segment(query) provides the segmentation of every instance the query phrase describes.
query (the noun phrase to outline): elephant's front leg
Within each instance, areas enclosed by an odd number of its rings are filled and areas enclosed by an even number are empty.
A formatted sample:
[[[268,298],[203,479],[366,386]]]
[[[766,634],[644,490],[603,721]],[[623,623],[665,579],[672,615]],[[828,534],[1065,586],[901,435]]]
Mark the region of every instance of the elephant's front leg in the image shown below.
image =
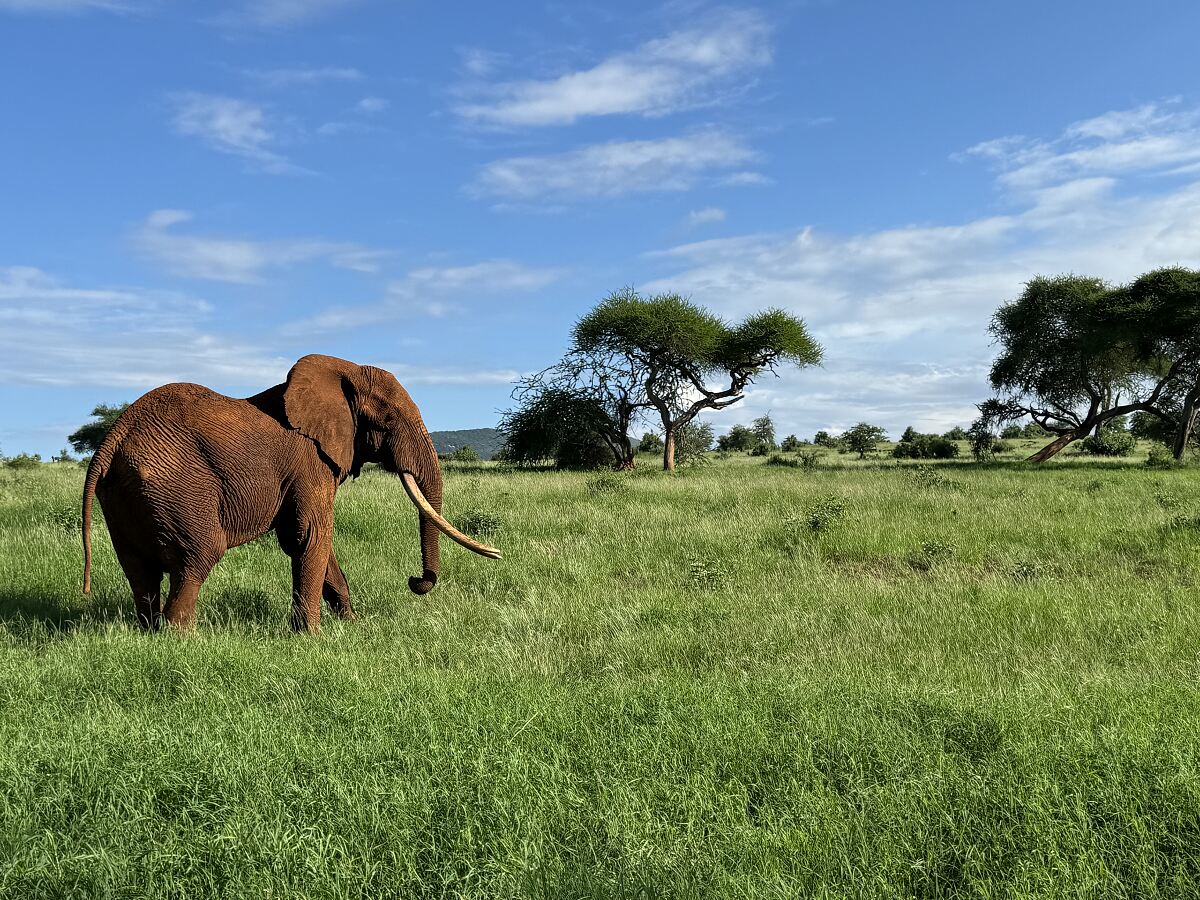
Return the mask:
[[[316,537],[292,559],[293,588],[292,625],[295,630],[315,634],[320,631],[320,606],[326,574],[332,550],[330,537]]]
[[[329,556],[323,589],[323,597],[331,609],[343,620],[352,620],[356,618],[350,599],[348,583],[337,561],[335,554],[331,548]]]

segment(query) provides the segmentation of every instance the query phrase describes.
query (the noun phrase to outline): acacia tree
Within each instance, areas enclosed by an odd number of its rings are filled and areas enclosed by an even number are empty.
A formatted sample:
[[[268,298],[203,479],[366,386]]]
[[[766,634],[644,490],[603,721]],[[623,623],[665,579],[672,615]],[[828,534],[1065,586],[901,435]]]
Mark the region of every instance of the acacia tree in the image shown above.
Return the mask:
[[[800,367],[819,364],[822,352],[801,320],[777,308],[752,315],[739,324],[730,325],[708,311],[671,292],[644,298],[630,287],[612,294],[578,322],[574,331],[575,348],[581,352],[622,355],[635,362],[645,377],[642,383],[646,403],[656,411],[662,424],[664,443],[664,470],[674,470],[677,431],[706,409],[723,409],[741,400],[747,386],[765,371],[775,374],[778,366],[788,362]],[[713,386],[710,381],[720,377],[721,385]]]
[[[563,430],[568,422],[605,445],[612,454],[614,468],[625,469],[634,467],[635,452],[630,435],[631,426],[648,404],[644,393],[645,372],[637,358],[625,353],[603,350],[583,350],[576,348],[570,351],[555,365],[520,380],[512,393],[522,409],[542,410],[561,408],[562,412],[556,423],[554,413],[533,415],[518,420],[513,418],[517,411],[505,412],[505,422],[520,421],[530,428],[535,423],[549,435],[557,435],[557,440],[568,440]]]
[[[1098,278],[1071,275],[1033,278],[1019,298],[1000,307],[994,315],[989,330],[1003,349],[991,368],[990,381],[998,395],[979,406],[984,427],[1028,417],[1056,438],[1028,459],[1043,463],[1073,441],[1086,436],[1112,418],[1141,410],[1151,411],[1176,373],[1156,371],[1147,354],[1147,344],[1132,339],[1129,297],[1124,289],[1114,289]]]
[[[68,439],[75,451],[81,453],[96,453],[119,417],[128,408],[129,402],[114,405],[99,404],[94,407],[91,414],[96,420],[82,426],[70,435]]]
[[[1175,459],[1181,459],[1200,422],[1200,272],[1176,266],[1151,271],[1138,278],[1119,293],[1115,328],[1120,329],[1120,340],[1132,347],[1139,358],[1142,377],[1160,380],[1163,386],[1155,402],[1149,405],[1146,411],[1160,419],[1173,433],[1170,443]]]

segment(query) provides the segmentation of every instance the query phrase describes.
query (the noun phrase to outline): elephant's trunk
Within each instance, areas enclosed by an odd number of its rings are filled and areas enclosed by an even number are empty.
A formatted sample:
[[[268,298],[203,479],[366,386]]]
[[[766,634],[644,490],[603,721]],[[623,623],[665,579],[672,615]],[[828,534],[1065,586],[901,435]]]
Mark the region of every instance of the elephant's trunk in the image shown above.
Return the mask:
[[[409,586],[413,593],[420,595],[428,593],[436,583],[440,569],[439,548],[440,533],[434,519],[422,507],[420,503],[416,503],[420,511],[419,518],[419,531],[423,572],[421,577],[410,577]],[[423,498],[434,512],[440,515],[442,504],[442,487],[440,478],[427,480],[423,491],[411,474],[404,473],[401,478],[410,497],[414,497],[414,491]]]

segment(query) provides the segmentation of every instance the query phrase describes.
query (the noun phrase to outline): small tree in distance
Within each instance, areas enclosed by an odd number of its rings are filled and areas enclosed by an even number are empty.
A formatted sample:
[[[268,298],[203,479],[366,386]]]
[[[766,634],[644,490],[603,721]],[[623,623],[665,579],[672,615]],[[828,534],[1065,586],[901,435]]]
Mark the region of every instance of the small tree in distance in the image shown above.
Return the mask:
[[[637,448],[638,452],[653,453],[661,453],[663,449],[663,442],[661,436],[654,432],[646,432],[639,441]]]
[[[99,404],[94,407],[91,414],[96,420],[82,426],[69,436],[68,440],[76,452],[89,454],[97,451],[121,414],[129,407],[128,403],[114,405]]]
[[[790,434],[780,443],[780,449],[784,452],[795,452],[799,450],[801,445],[799,440],[795,434]]]
[[[779,309],[767,309],[733,326],[677,294],[667,293],[644,298],[630,287],[611,294],[575,325],[574,346],[580,352],[620,354],[636,362],[646,375],[643,384],[646,401],[659,415],[664,437],[664,469],[671,470],[675,464],[675,446],[678,429],[695,419],[701,411],[727,408],[743,398],[746,387],[764,372],[773,373],[786,362],[801,368],[821,363],[822,348],[811,338],[803,321]],[[713,378],[720,378],[722,386],[711,386]]]
[[[751,450],[754,445],[754,433],[746,426],[738,424],[733,426],[728,433],[718,438],[718,449],[730,452],[745,452]]]
[[[774,424],[769,414],[765,414],[753,421],[751,428],[754,438],[755,447],[770,451],[776,449]]]
[[[864,422],[860,422],[845,432],[842,436],[849,450],[859,454],[859,459],[865,458],[866,454],[875,452],[877,444],[886,439],[886,433],[884,429]]]
[[[833,436],[828,431],[820,430],[816,432],[813,441],[814,445],[832,449],[838,448],[838,438]]]

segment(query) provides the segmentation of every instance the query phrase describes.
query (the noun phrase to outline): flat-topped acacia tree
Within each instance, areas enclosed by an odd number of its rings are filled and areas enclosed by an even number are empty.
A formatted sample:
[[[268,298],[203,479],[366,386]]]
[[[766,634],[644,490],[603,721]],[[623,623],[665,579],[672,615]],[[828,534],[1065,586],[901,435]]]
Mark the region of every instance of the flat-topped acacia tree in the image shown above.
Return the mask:
[[[628,287],[608,296],[576,324],[573,335],[576,351],[614,353],[637,361],[643,380],[645,403],[659,415],[663,430],[663,466],[669,471],[675,468],[675,441],[678,430],[706,409],[723,409],[743,399],[745,388],[764,372],[777,373],[777,368],[787,363],[801,368],[821,363],[823,349],[811,338],[803,321],[780,309],[769,309],[732,324],[673,292],[644,297]]]
[[[999,395],[979,406],[986,425],[1028,417],[1055,438],[1028,460],[1043,463],[1070,443],[1098,430],[1111,419],[1141,411],[1162,419],[1172,419],[1172,400],[1180,411],[1174,421],[1177,452],[1181,455],[1196,420],[1200,397],[1200,273],[1176,268],[1151,271],[1128,285],[1114,287],[1097,278],[1072,275],[1032,278],[1019,298],[998,308],[989,330],[1003,349],[991,368],[990,380]]]

